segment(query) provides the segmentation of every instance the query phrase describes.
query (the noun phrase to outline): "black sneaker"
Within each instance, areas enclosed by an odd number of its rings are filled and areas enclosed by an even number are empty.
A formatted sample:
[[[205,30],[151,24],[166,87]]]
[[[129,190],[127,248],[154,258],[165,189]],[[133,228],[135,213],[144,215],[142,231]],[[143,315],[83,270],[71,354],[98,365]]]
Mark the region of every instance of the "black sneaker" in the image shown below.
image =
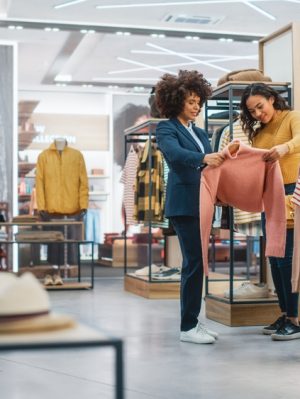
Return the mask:
[[[297,325],[293,324],[288,318],[283,325],[276,332],[271,335],[272,339],[273,340],[277,340],[281,341],[297,339],[300,338],[300,326],[295,326]]]
[[[268,326],[264,327],[262,330],[263,334],[268,335],[270,335],[274,333],[279,329],[281,328],[282,324],[284,324],[285,320],[286,320],[286,316],[284,315],[282,315],[274,322]]]

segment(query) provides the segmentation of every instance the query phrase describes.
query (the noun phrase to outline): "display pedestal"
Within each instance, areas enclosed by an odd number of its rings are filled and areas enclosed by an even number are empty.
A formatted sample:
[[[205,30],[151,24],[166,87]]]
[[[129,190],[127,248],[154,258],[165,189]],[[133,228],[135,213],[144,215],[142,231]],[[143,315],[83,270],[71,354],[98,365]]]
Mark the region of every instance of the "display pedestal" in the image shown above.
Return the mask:
[[[229,304],[229,300],[216,296],[210,295],[205,298],[206,317],[207,318],[218,322],[225,325],[234,327],[243,326],[267,325],[273,322],[281,315],[277,300],[273,298],[267,298],[263,302],[261,298],[257,301],[253,300],[248,302],[242,301]]]
[[[149,299],[178,299],[180,296],[180,281],[168,282],[161,281],[149,282],[148,277],[138,277],[127,274],[124,279],[124,290],[143,297]]]

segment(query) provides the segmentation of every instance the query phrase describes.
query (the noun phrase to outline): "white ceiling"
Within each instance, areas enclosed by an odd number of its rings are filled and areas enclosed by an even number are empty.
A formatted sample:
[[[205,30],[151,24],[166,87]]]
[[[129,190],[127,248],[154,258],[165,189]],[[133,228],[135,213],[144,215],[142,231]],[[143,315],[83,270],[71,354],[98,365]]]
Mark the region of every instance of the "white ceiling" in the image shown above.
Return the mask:
[[[292,22],[300,19],[300,0],[250,0],[246,1],[228,0],[195,1],[164,0],[0,0],[0,40],[17,41],[19,50],[19,87],[25,87],[54,84],[60,79],[67,85],[125,86],[150,88],[164,72],[176,73],[180,69],[196,69],[202,72],[215,85],[220,76],[231,70],[258,67],[258,39]],[[44,31],[48,27],[54,28],[54,31]],[[90,30],[97,32],[81,33]],[[152,37],[160,34],[165,37]],[[72,78],[71,82],[64,81]]]

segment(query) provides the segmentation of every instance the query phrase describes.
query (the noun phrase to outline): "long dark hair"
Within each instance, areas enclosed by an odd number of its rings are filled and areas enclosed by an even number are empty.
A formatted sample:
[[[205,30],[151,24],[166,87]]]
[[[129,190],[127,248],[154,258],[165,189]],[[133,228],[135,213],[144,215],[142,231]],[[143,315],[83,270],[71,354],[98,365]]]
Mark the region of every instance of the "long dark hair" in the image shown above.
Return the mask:
[[[254,137],[256,136],[264,125],[261,122],[260,127],[256,128],[257,121],[250,113],[247,107],[246,103],[249,97],[252,96],[259,95],[267,99],[274,98],[273,108],[277,110],[289,110],[290,108],[285,99],[275,90],[269,86],[263,83],[254,83],[247,86],[244,91],[241,98],[240,106],[241,112],[240,116],[242,128],[247,135],[250,142],[252,142]]]

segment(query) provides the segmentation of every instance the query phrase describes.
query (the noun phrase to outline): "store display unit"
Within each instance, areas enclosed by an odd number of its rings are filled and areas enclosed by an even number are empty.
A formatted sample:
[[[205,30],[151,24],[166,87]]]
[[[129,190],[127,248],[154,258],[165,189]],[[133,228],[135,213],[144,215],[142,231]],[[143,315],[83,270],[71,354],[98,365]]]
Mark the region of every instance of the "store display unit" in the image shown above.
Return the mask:
[[[224,278],[217,275],[215,279],[210,276],[206,279],[206,293],[205,297],[206,305],[206,317],[226,325],[235,326],[261,325],[270,323],[279,316],[279,310],[277,297],[272,295],[267,298],[234,300],[233,291],[239,280],[235,278],[235,269],[234,254],[235,250],[234,241],[235,239],[233,226],[234,222],[233,217],[233,210],[230,206],[229,215],[229,226],[230,236],[229,251],[230,255],[229,260],[229,278]],[[228,120],[231,138],[233,134],[233,113],[240,101],[241,94],[248,84],[254,83],[252,82],[228,82],[215,89],[206,107],[206,124],[209,124],[208,113],[211,109],[229,110],[229,120]],[[274,89],[287,99],[289,104],[291,100],[291,91],[288,83],[267,83]],[[264,252],[261,244],[260,269],[260,274],[258,283],[265,283],[266,269],[265,271]],[[213,288],[219,284],[223,284],[227,283],[226,289],[229,284],[229,299],[218,293],[213,293]],[[209,105],[213,101],[213,105]],[[214,105],[217,101],[217,106]],[[217,289],[216,292],[221,291]]]
[[[164,298],[166,299],[179,298],[180,290],[180,282],[172,280],[154,280],[152,276],[153,260],[153,238],[152,229],[153,221],[151,220],[147,221],[148,229],[147,257],[148,275],[142,276],[138,276],[130,272],[128,262],[128,241],[126,223],[126,217],[125,219],[124,246],[124,271],[125,275],[124,284],[125,290],[146,298],[157,299]],[[128,152],[128,146],[132,144],[145,143],[148,139],[151,143],[155,141],[155,131],[157,125],[161,119],[149,119],[141,123],[125,130],[125,158]],[[151,203],[150,199],[152,194],[152,184],[150,180],[149,195],[150,212],[151,210]],[[149,156],[149,171],[151,174],[151,156]],[[167,252],[165,245],[161,248],[166,255]],[[165,257],[163,260],[165,265]]]
[[[78,266],[74,272],[74,267],[70,266],[70,270],[66,265],[61,265],[57,271],[64,274],[64,285],[45,286],[46,290],[63,290],[86,289],[93,289],[94,285],[94,242],[92,241],[68,239],[66,236],[64,240],[57,241],[44,239],[38,240],[32,240],[28,239],[24,240],[16,240],[14,236],[18,229],[36,227],[62,226],[64,227],[78,225],[82,226],[84,223],[77,221],[71,221],[43,222],[38,221],[34,222],[10,222],[0,223],[0,227],[4,227],[7,232],[7,239],[3,240],[0,240],[0,247],[6,247],[6,248],[24,244],[29,245],[35,244],[36,245],[59,244],[66,246],[73,244],[76,244]],[[80,248],[85,245],[89,245],[92,249],[91,260],[89,260],[90,266],[90,277],[89,281],[83,281],[81,274],[81,253]],[[35,266],[23,268],[18,268],[18,273],[22,273],[26,271],[29,271],[35,274]],[[45,270],[43,275],[44,277],[45,272],[49,271],[49,266],[45,266],[41,265],[36,267],[38,273],[43,269]],[[7,248],[6,252],[12,255],[12,251]],[[73,274],[78,276],[76,278],[71,278]],[[39,273],[36,277],[41,277]],[[10,262],[14,262],[12,258]]]
[[[111,347],[114,351],[115,356],[114,373],[115,382],[114,399],[124,399],[124,371],[123,348],[123,343],[122,339],[109,336],[96,330],[82,324],[78,324],[74,330],[71,330],[71,333],[61,334],[61,338],[57,337],[56,333],[46,332],[18,334],[1,334],[0,341],[0,350],[4,355],[10,351],[37,350],[51,350],[84,348]]]

